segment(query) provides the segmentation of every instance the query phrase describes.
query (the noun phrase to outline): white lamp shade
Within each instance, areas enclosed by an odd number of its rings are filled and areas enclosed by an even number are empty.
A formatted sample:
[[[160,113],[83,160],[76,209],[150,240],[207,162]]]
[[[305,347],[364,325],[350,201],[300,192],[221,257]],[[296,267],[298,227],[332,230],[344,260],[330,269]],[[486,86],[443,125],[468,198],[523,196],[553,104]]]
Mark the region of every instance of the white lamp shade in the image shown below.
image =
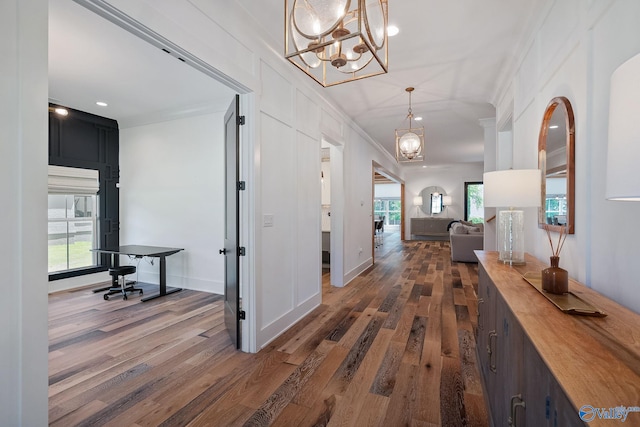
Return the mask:
[[[640,110],[640,54],[625,62],[612,73],[609,115],[609,125],[606,182],[606,198],[612,200],[640,201],[640,172],[637,161],[640,157],[640,121],[637,114]]]
[[[422,206],[423,202],[423,200],[421,196],[417,196],[413,198],[413,202],[414,206]]]
[[[451,206],[452,204],[452,197],[450,196],[443,196],[442,202],[443,206]]]
[[[516,170],[511,169],[483,173],[484,199],[484,207],[539,207],[541,203],[541,173],[539,169],[526,169]]]

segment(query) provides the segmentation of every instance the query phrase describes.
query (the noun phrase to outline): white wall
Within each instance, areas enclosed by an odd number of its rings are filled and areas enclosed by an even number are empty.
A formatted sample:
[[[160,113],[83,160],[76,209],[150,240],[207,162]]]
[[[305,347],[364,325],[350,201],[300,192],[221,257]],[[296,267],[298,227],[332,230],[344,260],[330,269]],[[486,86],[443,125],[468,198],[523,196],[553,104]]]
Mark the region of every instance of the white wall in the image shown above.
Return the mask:
[[[519,69],[511,82],[498,106],[498,120],[513,113],[514,121],[513,163],[515,168],[537,168],[537,139],[545,107],[554,96],[565,96],[571,101],[575,116],[576,190],[575,234],[568,237],[561,254],[561,266],[567,269],[571,276],[636,312],[640,312],[640,295],[637,284],[637,256],[640,251],[640,228],[634,226],[640,216],[640,204],[606,201],[604,197],[606,169],[606,156],[610,76],[617,66],[640,51],[638,24],[640,20],[640,2],[632,0],[600,1],[559,0],[554,2],[522,57]],[[545,232],[536,227],[535,212],[528,212],[526,250],[545,262],[551,253]]]
[[[345,214],[344,222],[345,282],[347,283],[355,278],[373,263],[373,238],[372,234],[373,214],[373,187],[372,182],[374,170],[374,164],[382,165],[383,169],[390,171],[393,176],[399,176],[396,161],[386,153],[382,153],[374,144],[370,144],[367,135],[353,124],[345,127],[344,136],[346,141],[344,155],[344,192]]]
[[[3,243],[0,247],[0,269],[3,279],[0,303],[0,411],[3,426],[45,426],[48,418],[47,343],[47,229],[46,222],[47,200],[48,127],[47,96],[47,0],[8,0],[0,2],[0,49],[2,56],[0,63],[0,92],[2,96],[0,112],[0,235]]]
[[[321,301],[321,233],[321,216],[320,149],[323,135],[342,145],[344,164],[344,200],[334,200],[341,195],[332,191],[332,221],[341,221],[344,229],[343,283],[347,283],[372,264],[372,241],[371,232],[372,210],[372,161],[384,162],[384,155],[371,145],[362,132],[352,124],[344,121],[336,111],[303,85],[296,85],[288,79],[299,75],[290,73],[290,68],[261,62],[261,74],[263,81],[258,126],[260,159],[257,180],[260,204],[256,206],[257,221],[256,228],[261,251],[256,256],[257,346],[264,345],[318,305]],[[262,215],[273,215],[274,221],[273,227],[262,227]],[[332,250],[332,270],[339,264]],[[337,218],[339,207],[344,203],[343,218]],[[332,225],[332,242],[339,233]],[[334,159],[331,163],[330,178],[334,178]]]
[[[445,209],[439,214],[433,216],[438,217],[459,219],[464,219],[464,182],[482,181],[483,177],[483,163],[461,163],[441,167],[423,168],[412,168],[405,173],[405,198],[404,202],[407,209],[407,218],[418,217],[424,217],[428,216],[422,211],[416,212],[416,208],[413,204],[413,198],[419,195],[424,187],[435,186],[442,187],[448,196],[452,196],[452,205]],[[405,226],[405,230],[406,236],[410,236],[410,221],[406,221]]]
[[[217,251],[224,246],[224,112],[202,115],[120,130],[120,243],[183,248],[182,252],[167,257],[167,285],[224,294],[224,258]],[[145,259],[132,261],[122,256],[121,263],[138,265],[138,277],[141,282],[159,283],[159,265],[157,257],[153,266]]]
[[[495,118],[479,120],[484,129],[484,160],[483,165],[484,171],[492,171],[498,169],[499,160],[497,155],[498,151],[497,147],[506,145],[508,140],[508,146],[511,146],[512,134],[512,130],[511,117],[506,117],[506,123],[501,123],[499,128]],[[484,226],[484,237],[483,246],[484,250],[496,250],[497,246],[497,233],[496,208],[492,208],[485,207],[484,212],[485,223]],[[489,221],[492,217],[493,220]]]

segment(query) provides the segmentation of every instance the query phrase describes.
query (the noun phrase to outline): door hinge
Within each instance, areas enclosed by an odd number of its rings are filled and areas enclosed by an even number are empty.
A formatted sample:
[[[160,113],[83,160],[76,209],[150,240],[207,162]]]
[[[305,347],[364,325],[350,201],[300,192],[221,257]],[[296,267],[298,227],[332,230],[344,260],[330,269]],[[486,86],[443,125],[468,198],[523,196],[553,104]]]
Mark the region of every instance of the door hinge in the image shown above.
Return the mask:
[[[244,181],[239,181],[237,184],[238,191],[244,191],[246,188],[246,182]]]
[[[241,116],[237,116],[237,123],[240,127],[240,125],[245,125],[245,116],[243,115]]]
[[[238,247],[238,256],[246,256],[246,248],[244,247]]]
[[[240,310],[238,313],[238,316],[240,320],[245,320],[246,318],[246,312],[244,310]]]

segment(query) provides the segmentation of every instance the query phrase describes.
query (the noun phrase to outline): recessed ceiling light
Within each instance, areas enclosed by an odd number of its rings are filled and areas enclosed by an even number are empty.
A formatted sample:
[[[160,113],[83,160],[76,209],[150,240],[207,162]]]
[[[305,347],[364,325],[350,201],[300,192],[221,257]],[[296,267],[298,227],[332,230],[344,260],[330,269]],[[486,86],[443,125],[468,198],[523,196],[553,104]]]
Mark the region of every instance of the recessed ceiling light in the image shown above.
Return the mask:
[[[414,120],[419,121],[423,120],[424,119],[420,116],[418,116],[414,118]]]
[[[105,102],[101,101],[97,101],[96,104],[97,105],[102,107],[106,107],[108,104]]]
[[[68,114],[68,110],[64,108],[58,107],[57,106],[54,110],[56,114],[63,116],[67,116]]]
[[[396,35],[400,32],[399,31],[398,27],[391,25],[387,27],[388,36],[391,37]]]
[[[423,165],[422,168],[427,168],[427,166],[425,165]]]
[[[556,129],[560,126],[556,125],[553,125],[548,128],[552,129]]]

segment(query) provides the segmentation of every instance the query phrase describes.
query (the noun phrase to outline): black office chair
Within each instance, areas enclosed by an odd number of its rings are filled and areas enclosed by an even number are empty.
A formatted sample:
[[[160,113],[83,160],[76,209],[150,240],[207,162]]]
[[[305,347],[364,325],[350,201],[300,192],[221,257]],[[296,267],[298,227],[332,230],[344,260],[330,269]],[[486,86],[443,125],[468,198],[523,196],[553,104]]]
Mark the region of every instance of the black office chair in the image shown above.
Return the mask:
[[[383,228],[384,220],[380,219],[382,220],[375,221],[374,235],[375,247],[376,248],[382,245],[384,243],[382,242],[383,236]]]
[[[125,276],[131,274],[136,273],[136,266],[130,265],[121,266],[115,267],[109,269],[109,273],[114,279],[113,281],[117,283],[119,281],[118,278],[121,277],[121,281],[119,286],[112,285],[109,289],[107,293],[103,296],[105,300],[109,300],[109,296],[115,294],[121,293],[123,295],[123,299],[127,301],[127,292],[133,292],[138,291],[141,296],[143,294],[143,290],[139,288],[136,288],[132,285],[126,286],[126,280]]]

